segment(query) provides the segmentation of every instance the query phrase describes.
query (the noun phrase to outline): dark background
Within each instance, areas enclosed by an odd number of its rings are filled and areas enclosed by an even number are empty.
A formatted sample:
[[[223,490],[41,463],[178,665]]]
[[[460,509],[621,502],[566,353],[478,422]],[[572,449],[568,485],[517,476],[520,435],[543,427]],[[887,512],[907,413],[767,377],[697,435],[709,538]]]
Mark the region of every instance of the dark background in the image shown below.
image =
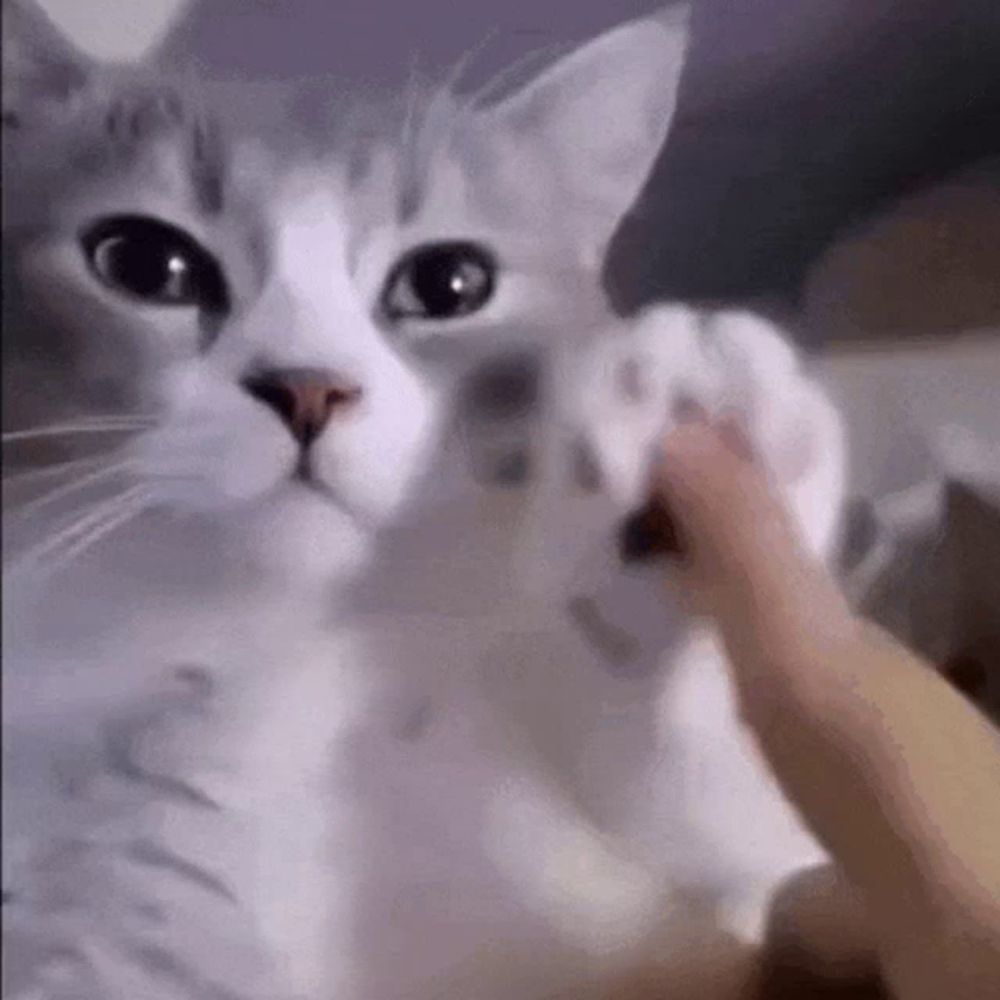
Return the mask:
[[[729,302],[767,295],[793,295],[808,264],[838,230],[918,184],[939,178],[971,161],[1000,151],[1000,0],[695,0],[693,42],[675,126],[641,202],[619,233],[608,259],[609,288],[619,307],[627,311],[656,296]],[[409,76],[415,52],[422,70],[443,73],[468,49],[484,42],[463,79],[473,87],[529,51],[589,37],[614,24],[661,6],[648,0],[465,0],[198,0],[165,45],[167,59],[196,62],[222,75],[283,76],[321,73],[396,87]]]

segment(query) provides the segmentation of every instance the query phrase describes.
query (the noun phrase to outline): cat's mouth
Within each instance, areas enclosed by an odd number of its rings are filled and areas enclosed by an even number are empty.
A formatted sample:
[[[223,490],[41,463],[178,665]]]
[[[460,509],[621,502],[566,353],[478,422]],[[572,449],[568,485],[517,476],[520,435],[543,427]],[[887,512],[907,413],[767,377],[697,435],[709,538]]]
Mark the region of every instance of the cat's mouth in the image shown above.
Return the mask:
[[[309,456],[308,450],[304,450],[291,474],[284,481],[284,487],[294,492],[304,492],[314,497],[318,497],[333,509],[362,526],[370,526],[371,518],[355,504],[351,503],[345,496],[325,479],[316,473]]]

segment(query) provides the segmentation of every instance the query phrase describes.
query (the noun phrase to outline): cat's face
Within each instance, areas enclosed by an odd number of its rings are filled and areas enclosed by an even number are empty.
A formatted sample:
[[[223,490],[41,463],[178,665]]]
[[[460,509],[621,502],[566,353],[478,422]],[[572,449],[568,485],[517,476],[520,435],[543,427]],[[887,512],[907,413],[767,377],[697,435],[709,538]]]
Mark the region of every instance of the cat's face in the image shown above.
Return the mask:
[[[243,544],[332,564],[398,507],[434,446],[458,429],[468,474],[484,488],[518,485],[528,477],[525,448],[540,418],[547,352],[605,318],[598,266],[610,233],[636,195],[665,131],[676,82],[679,48],[676,28],[651,21],[623,28],[570,57],[518,93],[490,109],[460,109],[442,95],[403,114],[330,96],[318,82],[300,93],[184,87],[142,73],[87,67],[16,3],[5,43],[5,274],[5,428],[75,425],[75,432],[25,440],[62,460],[97,454],[95,484],[104,483],[111,516],[157,507],[241,524]]]

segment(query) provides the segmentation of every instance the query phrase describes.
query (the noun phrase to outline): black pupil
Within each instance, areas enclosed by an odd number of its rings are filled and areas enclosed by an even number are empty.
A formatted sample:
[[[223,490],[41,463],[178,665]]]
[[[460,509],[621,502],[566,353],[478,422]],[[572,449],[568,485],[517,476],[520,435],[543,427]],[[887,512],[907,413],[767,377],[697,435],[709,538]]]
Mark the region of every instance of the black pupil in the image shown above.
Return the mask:
[[[153,218],[141,217],[113,217],[98,224],[82,237],[83,246],[93,271],[100,280],[113,289],[139,299],[166,305],[193,306],[212,311],[226,310],[227,292],[222,272],[212,256],[182,230]]]
[[[448,317],[472,311],[482,305],[491,292],[492,277],[489,262],[471,248],[442,248],[421,252],[411,260],[409,277],[413,292],[430,317]]]
[[[147,297],[166,295],[177,298],[191,297],[191,267],[182,250],[159,241],[139,238],[110,237],[103,249],[108,279],[137,295]]]

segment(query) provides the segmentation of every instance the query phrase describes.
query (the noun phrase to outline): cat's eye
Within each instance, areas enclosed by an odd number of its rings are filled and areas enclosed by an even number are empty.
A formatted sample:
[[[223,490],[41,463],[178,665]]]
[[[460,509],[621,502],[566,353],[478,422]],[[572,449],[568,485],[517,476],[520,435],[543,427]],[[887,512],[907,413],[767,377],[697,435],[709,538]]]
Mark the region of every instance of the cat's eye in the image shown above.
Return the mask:
[[[381,307],[385,315],[394,322],[410,319],[447,320],[469,315],[482,309],[490,300],[495,290],[497,271],[496,261],[488,251],[475,243],[455,241],[424,245],[412,250],[398,261],[387,279],[382,296]]]
[[[91,270],[104,285],[117,292],[145,303],[166,306],[193,307],[212,312],[226,311],[227,291],[221,270],[213,257],[195,240],[181,229],[153,218],[137,216],[119,216],[101,220],[83,234],[81,242]]]

